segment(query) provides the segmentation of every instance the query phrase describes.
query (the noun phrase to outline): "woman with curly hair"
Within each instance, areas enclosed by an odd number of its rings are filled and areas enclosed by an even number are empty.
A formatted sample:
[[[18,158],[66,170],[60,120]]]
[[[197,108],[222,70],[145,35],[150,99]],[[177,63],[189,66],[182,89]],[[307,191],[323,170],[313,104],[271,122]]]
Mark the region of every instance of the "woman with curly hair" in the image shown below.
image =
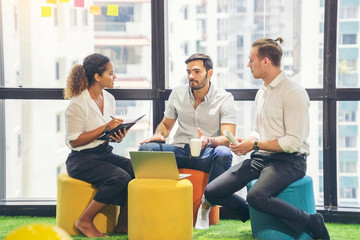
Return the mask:
[[[106,141],[97,139],[103,134],[113,129],[124,121],[120,119],[110,117],[115,114],[115,99],[111,94],[104,90],[104,88],[113,88],[116,76],[113,71],[113,65],[108,57],[96,53],[90,55],[85,58],[82,65],[78,64],[73,67],[69,75],[64,93],[65,99],[71,99],[65,113],[66,123],[66,145],[72,150],[66,161],[67,172],[71,177],[85,181],[93,185],[98,189],[93,199],[75,223],[75,227],[88,237],[106,237],[106,235],[97,230],[93,223],[93,221],[98,212],[108,204],[112,204],[121,206],[118,224],[115,230],[117,232],[127,232],[127,187],[130,180],[134,178],[133,168],[129,159],[112,153],[112,146]],[[112,135],[110,141],[121,142],[127,133],[125,129],[120,130]]]

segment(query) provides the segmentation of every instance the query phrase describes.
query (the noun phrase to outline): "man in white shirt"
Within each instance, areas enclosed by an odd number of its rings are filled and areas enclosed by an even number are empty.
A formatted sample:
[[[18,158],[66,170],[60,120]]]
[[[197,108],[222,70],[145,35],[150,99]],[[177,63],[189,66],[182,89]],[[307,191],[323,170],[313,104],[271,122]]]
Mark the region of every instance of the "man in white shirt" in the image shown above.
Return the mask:
[[[322,215],[318,213],[311,215],[275,197],[278,194],[293,182],[303,177],[306,172],[306,159],[309,154],[309,145],[307,141],[309,134],[309,108],[310,102],[309,97],[305,89],[295,82],[286,77],[280,66],[281,62],[282,52],[280,45],[283,41],[281,38],[275,39],[262,38],[255,41],[250,52],[248,65],[255,79],[263,79],[263,85],[258,91],[255,99],[256,113],[253,131],[248,139],[238,138],[239,144],[230,144],[230,148],[236,155],[242,155],[252,151],[250,158],[232,167],[209,184],[205,191],[205,197],[208,202],[224,206],[235,212],[243,222],[249,219],[248,203],[257,210],[273,215],[298,235],[306,229],[313,234],[314,239],[330,239]],[[247,195],[246,201],[235,193],[253,179],[258,179]]]

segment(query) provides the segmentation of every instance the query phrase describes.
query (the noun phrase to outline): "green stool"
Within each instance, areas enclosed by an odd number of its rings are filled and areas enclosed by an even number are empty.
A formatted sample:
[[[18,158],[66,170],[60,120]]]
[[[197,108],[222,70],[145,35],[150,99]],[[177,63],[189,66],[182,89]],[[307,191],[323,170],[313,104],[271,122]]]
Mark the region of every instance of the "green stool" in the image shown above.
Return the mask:
[[[308,233],[304,232],[298,236],[286,226],[271,215],[257,211],[249,205],[251,223],[252,233],[253,237],[262,240],[274,240],[272,239],[281,240],[310,240],[313,238]],[[310,214],[316,213],[312,178],[309,176],[304,176],[303,178],[296,181],[291,184],[278,195],[277,197]],[[248,192],[256,181],[255,179],[247,184]]]

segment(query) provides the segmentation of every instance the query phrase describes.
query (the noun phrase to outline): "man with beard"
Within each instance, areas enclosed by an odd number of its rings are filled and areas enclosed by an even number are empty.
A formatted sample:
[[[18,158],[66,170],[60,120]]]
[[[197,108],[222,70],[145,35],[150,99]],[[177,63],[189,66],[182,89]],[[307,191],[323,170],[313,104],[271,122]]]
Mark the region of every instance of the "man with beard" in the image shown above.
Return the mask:
[[[174,88],[170,96],[165,110],[164,117],[157,127],[153,136],[141,142],[140,151],[169,151],[174,152],[178,167],[199,170],[210,174],[208,182],[210,182],[229,168],[232,162],[232,153],[228,147],[229,141],[221,134],[226,130],[235,135],[236,123],[236,113],[233,96],[223,89],[216,88],[210,81],[213,74],[213,63],[210,57],[204,54],[196,53],[191,56],[185,61],[187,68],[187,76],[189,84],[180,86]],[[191,157],[189,143],[191,138],[198,138],[202,139],[202,149],[199,157]],[[204,200],[198,211],[198,219],[208,218],[210,205]],[[178,120],[178,128],[171,144],[166,144],[165,142],[176,122]],[[195,224],[195,229],[203,229],[203,225],[200,222]]]

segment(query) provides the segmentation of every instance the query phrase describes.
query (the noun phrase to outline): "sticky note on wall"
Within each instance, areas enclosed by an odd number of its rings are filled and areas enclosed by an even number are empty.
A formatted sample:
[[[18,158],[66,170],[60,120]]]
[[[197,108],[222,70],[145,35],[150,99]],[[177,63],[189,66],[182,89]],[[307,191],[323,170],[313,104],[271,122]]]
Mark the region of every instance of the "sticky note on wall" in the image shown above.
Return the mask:
[[[84,7],[84,0],[74,0],[74,6],[77,7]]]
[[[118,5],[109,4],[107,7],[107,15],[110,16],[118,16]]]
[[[89,9],[89,14],[96,15],[101,15],[101,11],[100,6],[90,6]]]
[[[41,17],[51,17],[51,7],[41,7]]]
[[[69,0],[59,0],[60,3],[64,3],[69,2]]]
[[[57,2],[57,0],[46,0],[47,3],[56,4]]]

